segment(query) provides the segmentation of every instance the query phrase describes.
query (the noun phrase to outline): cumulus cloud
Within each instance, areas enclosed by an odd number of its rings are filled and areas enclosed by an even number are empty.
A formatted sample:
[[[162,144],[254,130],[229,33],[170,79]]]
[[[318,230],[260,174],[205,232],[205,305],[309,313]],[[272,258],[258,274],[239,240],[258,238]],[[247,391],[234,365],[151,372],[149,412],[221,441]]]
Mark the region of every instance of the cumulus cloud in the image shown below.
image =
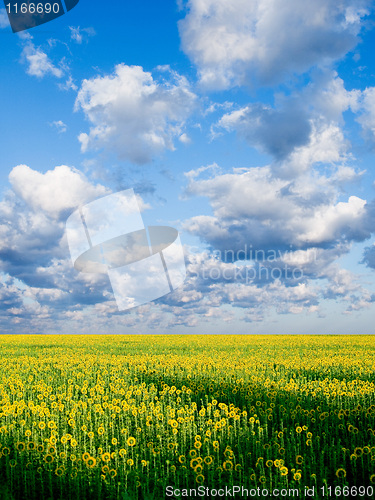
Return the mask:
[[[70,257],[64,234],[66,219],[72,210],[81,204],[109,193],[102,185],[93,185],[78,171],[64,165],[42,174],[25,165],[19,165],[10,172],[9,179],[12,187],[0,202],[0,271],[21,280],[29,286],[64,289],[63,280],[58,283],[52,280],[52,275],[59,275],[65,276],[72,275],[73,269],[69,272],[66,264],[62,264],[65,259],[71,269]],[[55,269],[46,275],[45,270],[51,267]]]
[[[342,128],[336,123],[328,123],[323,119],[310,120],[311,127],[311,131],[308,143],[302,146],[294,148],[288,158],[279,166],[281,174],[292,177],[307,171],[317,164],[336,164],[345,163],[350,157],[348,154],[349,144],[344,135]],[[343,174],[345,166],[344,165],[338,167]]]
[[[128,66],[124,64],[119,64],[112,75],[84,80],[78,94],[76,102],[76,109],[82,109],[92,126],[89,133],[81,133],[79,138],[83,152],[104,147],[113,150],[122,158],[140,164],[148,162],[156,155],[166,149],[174,150],[174,138],[183,137],[183,130],[185,121],[191,112],[197,98],[192,92],[186,79],[172,72],[169,81],[161,80],[155,80],[150,72],[146,72],[139,66]]]
[[[31,208],[36,212],[40,212],[52,218],[56,219],[65,214],[69,210],[71,210],[83,203],[104,195],[108,194],[108,190],[102,186],[94,186],[86,179],[82,173],[75,169],[64,165],[55,167],[55,169],[50,170],[43,174],[25,165],[18,165],[9,173],[9,180],[15,193]]]
[[[329,247],[345,241],[362,241],[370,236],[373,217],[365,200],[352,196],[346,201],[338,201],[340,194],[334,181],[321,175],[309,173],[292,181],[274,176],[270,167],[259,167],[240,172],[218,174],[206,179],[200,179],[197,173],[190,173],[186,195],[207,196],[213,210],[213,215],[198,215],[185,222],[185,229],[198,236],[213,248],[223,250],[230,248],[236,251],[251,244],[254,248],[264,248],[285,249],[291,245],[300,250],[310,246]]]
[[[356,119],[362,128],[363,135],[368,144],[373,148],[375,144],[375,87],[367,87],[362,91],[357,89],[347,93],[347,97],[349,97],[349,107],[356,115]],[[343,96],[342,89],[337,89],[336,99],[332,94],[331,98],[336,100],[336,104],[340,102]],[[334,100],[332,102],[333,105]]]
[[[306,144],[309,140],[311,129],[311,125],[306,114],[298,107],[276,110],[268,106],[256,103],[224,115],[219,121],[217,126],[228,130],[237,130],[250,144],[258,146],[265,152],[270,154],[280,160],[285,158],[297,147]]]
[[[305,108],[310,109],[318,116],[325,118],[327,122],[336,122],[340,124],[344,122],[343,113],[350,109],[354,112],[358,109],[358,100],[362,92],[356,89],[349,91],[345,88],[345,84],[343,79],[339,77],[336,71],[324,70],[322,71],[315,71],[312,79],[306,87],[301,90],[299,104]]]
[[[349,91],[345,89],[343,80],[333,71],[322,71],[315,74],[311,82],[301,90],[288,96],[279,93],[276,97],[274,106],[258,103],[252,103],[224,114],[211,128],[213,138],[225,131],[235,131],[251,145],[266,153],[270,154],[277,163],[277,167],[281,174],[293,176],[308,169],[316,163],[335,163],[347,161],[350,156],[347,152],[350,145],[343,132],[343,113],[349,109],[357,111],[360,92],[356,90]]]
[[[303,73],[315,65],[321,65],[341,57],[356,45],[361,26],[361,21],[369,12],[371,0],[345,0],[339,3],[334,0],[317,0],[313,2],[297,0],[255,0],[251,2],[247,0],[188,0],[186,16],[179,24],[182,48],[197,66],[202,84],[210,88],[223,89],[242,84],[269,83],[280,81],[291,73]]]
[[[50,318],[51,312],[47,304],[41,304],[36,300],[34,300],[28,289],[18,280],[6,274],[0,274],[0,299],[4,309],[6,310],[6,314],[0,319],[0,325],[1,331],[7,333],[11,331],[13,333],[14,327],[18,324],[32,323],[37,318],[38,321],[44,321]]]
[[[65,222],[70,212],[78,206],[109,193],[108,189],[100,185],[93,185],[79,170],[66,166],[60,166],[43,174],[25,165],[19,165],[12,170],[9,176],[11,187],[0,202],[0,295],[4,314],[12,323],[26,325],[33,318],[39,326],[51,320],[50,327],[53,331],[53,319],[61,317],[71,308],[83,309],[84,305],[106,301],[110,283],[101,275],[85,275],[76,272],[72,265],[65,234]],[[6,332],[6,326],[0,320],[0,328]]]

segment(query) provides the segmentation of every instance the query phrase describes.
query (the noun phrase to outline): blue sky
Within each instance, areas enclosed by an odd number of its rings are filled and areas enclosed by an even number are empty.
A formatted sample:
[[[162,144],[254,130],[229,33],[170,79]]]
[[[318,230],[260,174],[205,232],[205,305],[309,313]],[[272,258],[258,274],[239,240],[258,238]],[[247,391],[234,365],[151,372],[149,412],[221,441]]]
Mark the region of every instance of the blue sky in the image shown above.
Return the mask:
[[[367,0],[262,0],[112,1],[83,0],[65,16],[27,31],[13,35],[4,9],[0,10],[1,75],[0,164],[1,197],[0,202],[0,332],[12,333],[374,333],[375,291],[375,119],[374,2]],[[72,266],[65,231],[66,218],[79,206],[101,196],[132,187],[142,201],[144,223],[176,226],[184,246],[187,274],[184,285],[163,298],[127,311],[119,312],[107,279],[100,275],[78,273]]]

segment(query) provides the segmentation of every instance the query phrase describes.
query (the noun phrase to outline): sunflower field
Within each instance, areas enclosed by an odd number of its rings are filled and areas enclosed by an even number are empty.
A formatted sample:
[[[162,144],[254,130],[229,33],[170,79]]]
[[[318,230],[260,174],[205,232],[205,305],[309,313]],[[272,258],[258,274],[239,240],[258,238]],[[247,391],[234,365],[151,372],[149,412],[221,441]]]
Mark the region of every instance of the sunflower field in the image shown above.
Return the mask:
[[[47,500],[195,498],[202,491],[206,498],[228,498],[219,493],[234,485],[252,492],[234,494],[238,498],[266,498],[276,498],[274,491],[294,490],[293,497],[306,498],[306,487],[315,493],[309,498],[372,498],[375,493],[375,336],[256,335],[1,335],[0,341],[0,499]]]

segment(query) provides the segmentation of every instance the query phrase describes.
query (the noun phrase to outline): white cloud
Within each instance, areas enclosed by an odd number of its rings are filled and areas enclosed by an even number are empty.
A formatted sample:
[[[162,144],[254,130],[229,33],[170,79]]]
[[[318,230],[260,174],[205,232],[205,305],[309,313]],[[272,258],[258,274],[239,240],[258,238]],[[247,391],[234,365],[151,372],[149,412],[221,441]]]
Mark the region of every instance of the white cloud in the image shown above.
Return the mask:
[[[186,79],[174,73],[171,74],[171,81],[155,81],[150,72],[146,72],[140,67],[121,64],[116,66],[114,73],[108,76],[98,77],[83,81],[76,100],[76,109],[82,109],[92,125],[89,133],[81,133],[79,137],[83,151],[105,147],[115,151],[120,157],[140,164],[148,162],[157,154],[166,149],[174,150],[173,140],[182,136],[185,121],[191,112],[197,98],[192,92]]]
[[[360,100],[359,98],[358,110],[360,114],[357,120],[361,125],[365,133],[369,140],[373,143],[375,142],[375,87],[368,87],[363,91]]]
[[[336,71],[322,71],[314,75],[314,78],[305,89],[301,92],[301,100],[305,107],[313,107],[317,116],[323,117],[329,122],[334,122],[343,123],[343,113],[349,109],[355,112],[358,106],[358,101],[361,95],[360,91],[355,89],[350,91],[346,90],[344,82],[338,75]]]
[[[348,201],[337,201],[340,193],[336,183],[336,170],[331,179],[313,172],[302,175],[292,181],[275,177],[269,167],[260,167],[237,173],[218,174],[207,179],[201,179],[195,174],[189,176],[189,184],[186,191],[187,195],[208,196],[214,215],[198,215],[185,222],[185,229],[198,236],[212,247],[220,250],[229,249],[238,250],[250,245],[256,248],[269,248],[285,250],[290,244],[300,250],[312,246],[335,246],[344,241],[363,240],[371,235],[368,207],[366,201],[354,196],[350,197]]]
[[[70,26],[71,40],[72,40],[78,44],[82,44],[83,40],[87,40],[88,37],[93,36],[96,34],[94,29],[92,28],[86,28],[74,27]]]
[[[297,147],[306,144],[309,140],[311,125],[304,111],[301,107],[291,106],[287,109],[274,110],[269,106],[259,104],[249,105],[224,115],[218,122],[216,127],[223,128],[228,131],[236,129],[251,145],[259,146],[261,150],[274,156],[278,159],[282,159],[286,157]]]
[[[73,79],[71,75],[70,75],[64,84],[58,84],[59,89],[65,91],[71,90],[76,91],[78,90],[78,88]]]
[[[222,134],[222,129],[229,132],[234,130],[251,145],[273,156],[277,163],[277,168],[281,175],[295,176],[307,170],[317,163],[334,163],[345,162],[352,157],[347,153],[350,144],[344,135],[343,128],[344,124],[343,113],[349,109],[356,112],[361,92],[356,90],[349,91],[345,89],[343,80],[333,71],[315,72],[314,77],[310,83],[300,91],[287,96],[280,93],[275,96],[275,102],[274,106],[258,103],[249,104],[225,114],[211,128],[213,138]]]
[[[110,283],[102,275],[77,273],[72,264],[65,233],[65,221],[73,208],[109,193],[108,189],[100,185],[94,185],[78,171],[66,166],[60,166],[43,174],[32,169],[25,165],[19,165],[12,170],[9,177],[11,187],[0,202],[0,297],[2,304],[2,319],[0,319],[0,331],[7,331],[8,325],[15,323],[20,327],[36,331],[58,330],[57,321],[64,319],[66,312],[72,309],[84,309],[87,305],[106,301]]]
[[[306,221],[306,228],[297,237],[298,241],[314,244],[319,244],[348,237],[352,238],[358,226],[360,227],[364,220],[366,213],[366,201],[354,196],[350,196],[348,202],[340,202],[334,205],[324,206],[315,211],[311,218]]]
[[[294,176],[300,172],[306,171],[316,164],[320,163],[333,164],[346,161],[349,157],[347,153],[349,145],[340,126],[335,123],[328,123],[324,120],[315,119],[310,121],[311,129],[309,140],[307,144],[294,149],[287,160],[281,165],[281,169],[285,175]]]
[[[349,98],[349,107],[357,116],[356,120],[361,125],[364,137],[368,141],[370,145],[374,146],[375,142],[375,87],[367,87],[364,91],[354,90],[346,94]],[[331,102],[337,102],[341,100],[343,96],[339,90],[339,88],[335,98],[333,92],[330,98]]]
[[[28,66],[26,71],[29,75],[34,76],[38,78],[42,78],[49,74],[50,74],[58,78],[62,77],[64,73],[62,69],[55,66],[49,58],[47,54],[40,48],[35,47],[30,38],[26,38],[27,41],[22,52],[21,60],[26,62]]]
[[[75,208],[83,203],[104,195],[108,194],[108,190],[102,186],[94,186],[86,179],[82,173],[75,169],[64,165],[55,167],[55,169],[50,170],[43,174],[30,168],[26,165],[18,165],[13,169],[9,175],[9,180],[15,193],[31,207],[36,212],[40,212],[52,218],[58,218],[64,211]]]
[[[356,90],[349,91],[345,89],[343,80],[339,78],[336,72],[325,71],[316,75],[314,80],[297,95],[293,97],[298,103],[297,108],[301,108],[301,113],[307,115],[310,123],[310,134],[309,141],[305,144],[295,148],[293,150],[282,166],[282,170],[293,175],[307,170],[316,164],[336,164],[340,170],[342,179],[345,167],[347,176],[349,172],[344,164],[353,158],[349,152],[350,144],[344,133],[344,122],[343,113],[349,110],[356,112],[361,92]]]
[[[57,121],[53,121],[50,125],[56,128],[59,134],[60,133],[64,133],[66,132],[68,127],[67,126],[63,121],[59,120]]]
[[[341,57],[356,45],[362,19],[368,12],[367,7],[371,5],[371,0],[345,0],[339,3],[334,0],[316,0],[312,2],[305,0],[253,0],[189,0],[187,5],[188,11],[186,17],[180,21],[179,26],[183,49],[198,67],[201,83],[209,88],[224,89],[235,85],[260,83],[271,83],[281,80],[292,73],[301,73],[309,70],[312,66],[324,64]]]
[[[184,144],[190,144],[191,142],[191,140],[189,136],[185,133],[184,133],[179,137],[179,141],[183,143]]]
[[[219,109],[228,110],[233,108],[234,103],[226,101],[222,103],[210,103],[206,109],[203,113],[204,116],[217,112]]]
[[[9,333],[9,324],[13,326],[23,322],[28,323],[33,320],[43,321],[49,318],[50,314],[49,307],[46,305],[42,305],[33,297],[28,293],[28,289],[18,280],[12,277],[8,274],[0,273],[0,299],[4,309],[6,310],[5,315],[5,321],[6,329],[2,329],[2,332]],[[4,320],[0,320],[1,327],[4,327]]]

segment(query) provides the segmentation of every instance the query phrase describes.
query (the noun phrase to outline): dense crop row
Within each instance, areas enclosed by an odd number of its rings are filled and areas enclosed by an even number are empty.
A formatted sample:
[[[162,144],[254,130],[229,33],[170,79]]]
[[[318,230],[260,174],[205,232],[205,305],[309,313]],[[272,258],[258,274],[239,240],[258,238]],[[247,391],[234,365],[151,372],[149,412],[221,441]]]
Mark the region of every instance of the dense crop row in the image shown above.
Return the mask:
[[[214,488],[237,484],[249,488],[297,488],[302,493],[304,487],[341,486],[371,486],[375,480],[375,339],[371,336],[3,336],[0,340],[2,353],[0,361],[0,480],[3,489],[1,498],[28,499],[68,499],[165,498],[166,485],[189,489],[202,485]]]

